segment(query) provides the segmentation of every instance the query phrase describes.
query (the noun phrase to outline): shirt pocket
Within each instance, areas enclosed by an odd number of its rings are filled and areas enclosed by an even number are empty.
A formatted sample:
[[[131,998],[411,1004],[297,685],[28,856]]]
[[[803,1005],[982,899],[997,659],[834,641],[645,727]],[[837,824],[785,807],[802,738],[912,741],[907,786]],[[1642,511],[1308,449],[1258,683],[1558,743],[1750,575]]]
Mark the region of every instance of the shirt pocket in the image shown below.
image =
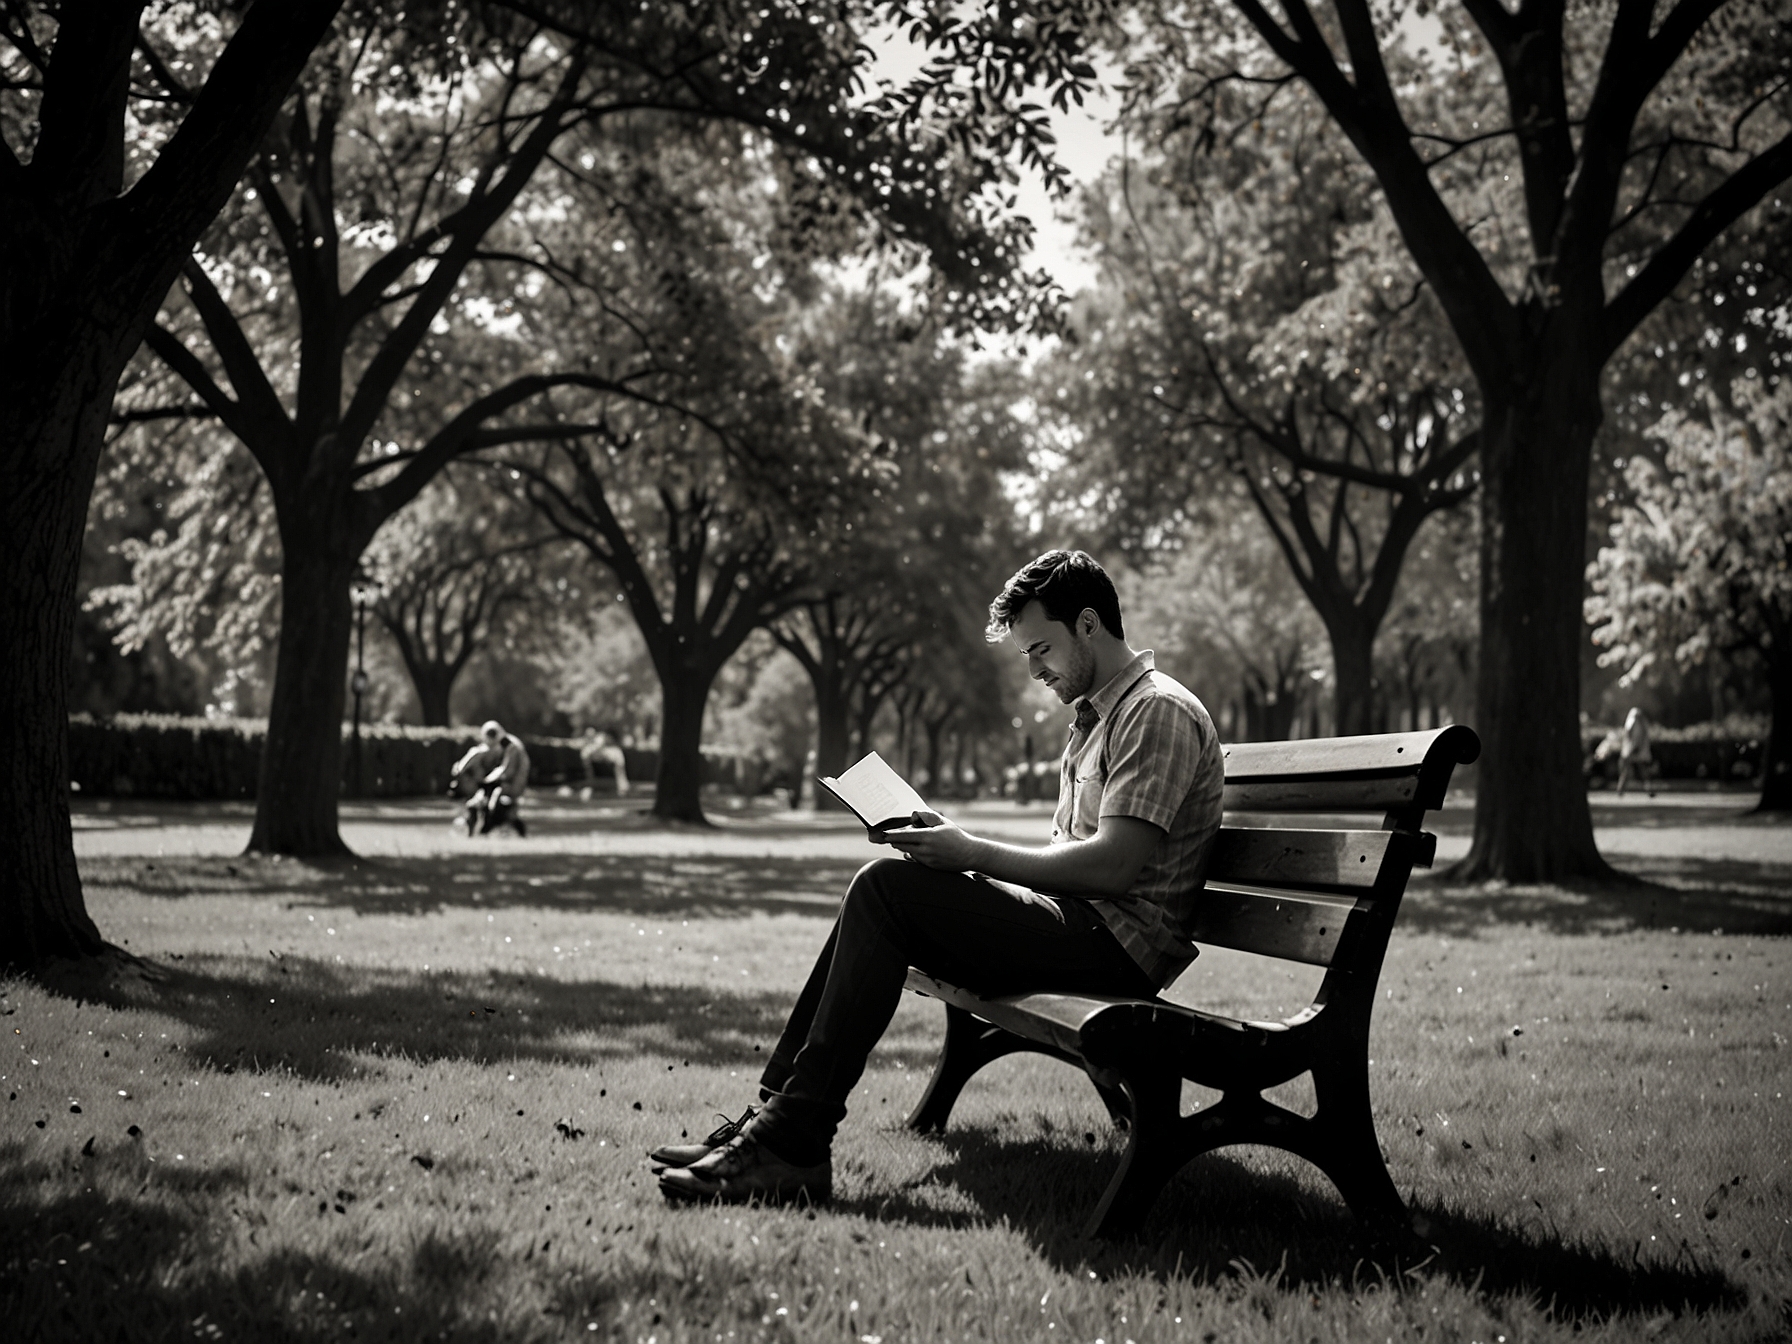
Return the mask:
[[[1072,782],[1072,836],[1078,839],[1088,839],[1099,829],[1100,806],[1104,785],[1104,778],[1098,767],[1075,772]]]

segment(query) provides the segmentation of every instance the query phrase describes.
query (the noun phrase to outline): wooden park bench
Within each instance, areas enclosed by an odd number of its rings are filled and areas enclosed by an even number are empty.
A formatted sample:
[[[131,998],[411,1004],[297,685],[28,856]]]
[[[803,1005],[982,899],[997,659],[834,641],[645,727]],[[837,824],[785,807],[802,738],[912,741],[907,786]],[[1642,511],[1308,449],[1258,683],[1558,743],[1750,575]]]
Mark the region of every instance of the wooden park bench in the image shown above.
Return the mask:
[[[1244,1021],[1166,1001],[1051,993],[985,998],[911,969],[907,986],[946,1003],[947,1036],[928,1088],[907,1123],[919,1131],[941,1130],[964,1084],[983,1066],[1016,1050],[1041,1052],[1084,1068],[1129,1139],[1119,1166],[1085,1228],[1085,1236],[1111,1238],[1136,1230],[1163,1186],[1188,1160],[1219,1147],[1249,1143],[1287,1150],[1315,1164],[1332,1180],[1355,1215],[1377,1235],[1403,1230],[1407,1212],[1382,1158],[1371,1111],[1367,1051],[1379,971],[1410,872],[1433,862],[1436,838],[1420,829],[1426,811],[1441,807],[1454,767],[1476,760],[1480,741],[1468,727],[1454,726],[1435,731],[1230,746],[1226,752],[1225,821],[1217,841],[1192,936],[1201,943],[1326,968],[1312,1005],[1284,1022]],[[1263,1091],[1311,1073],[1315,1113],[1304,1117],[1263,1097]],[[1300,828],[1300,814],[1373,814],[1377,829]],[[1185,1117],[1179,1113],[1182,1080],[1221,1092],[1221,1098]]]

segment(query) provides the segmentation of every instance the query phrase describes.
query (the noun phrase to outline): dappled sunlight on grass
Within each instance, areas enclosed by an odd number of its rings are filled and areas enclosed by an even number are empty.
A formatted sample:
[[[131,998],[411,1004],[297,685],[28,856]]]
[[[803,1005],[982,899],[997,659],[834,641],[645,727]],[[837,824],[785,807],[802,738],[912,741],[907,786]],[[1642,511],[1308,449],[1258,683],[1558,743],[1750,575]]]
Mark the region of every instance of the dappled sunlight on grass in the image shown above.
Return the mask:
[[[745,853],[751,817],[707,837],[647,831],[313,865],[204,854],[97,853],[82,860],[94,918],[149,966],[76,991],[12,982],[0,1002],[14,1048],[0,1069],[0,1308],[33,1338],[600,1340],[1155,1340],[1776,1338],[1784,1336],[1792,1283],[1784,1258],[1792,1126],[1784,1098],[1792,971],[1771,865],[1696,888],[1485,890],[1417,882],[1391,944],[1369,1053],[1378,1129],[1395,1181],[1425,1225],[1423,1241],[1398,1252],[1368,1246],[1325,1178],[1289,1155],[1242,1147],[1197,1159],[1173,1180],[1136,1242],[1090,1245],[1076,1236],[1124,1146],[1092,1086],[1073,1068],[1034,1055],[1003,1058],[971,1082],[943,1136],[903,1130],[940,1040],[940,1005],[908,995],[861,1084],[835,1149],[836,1203],[826,1210],[668,1207],[644,1166],[646,1148],[705,1130],[746,1103],[848,876],[871,851],[840,825],[786,821],[798,853]],[[1176,985],[1175,997],[1247,1016],[1284,1016],[1309,1000],[1317,975],[1210,952]]]
[[[1640,929],[1792,936],[1792,871],[1787,865],[1734,859],[1714,860],[1691,856],[1624,861],[1625,881],[1611,883],[1458,885],[1448,881],[1448,873],[1413,875],[1399,917],[1404,929],[1469,936],[1476,931],[1523,925],[1565,936],[1623,932]]]
[[[113,889],[175,901],[242,891],[249,885],[292,906],[349,909],[361,914],[413,915],[476,906],[484,910],[529,909],[566,913],[605,911],[661,917],[715,916],[755,911],[766,914],[803,914],[830,917],[858,863],[762,856],[646,858],[634,855],[576,855],[483,847],[465,854],[389,859],[298,860],[257,857],[93,858],[83,865],[88,889]]]

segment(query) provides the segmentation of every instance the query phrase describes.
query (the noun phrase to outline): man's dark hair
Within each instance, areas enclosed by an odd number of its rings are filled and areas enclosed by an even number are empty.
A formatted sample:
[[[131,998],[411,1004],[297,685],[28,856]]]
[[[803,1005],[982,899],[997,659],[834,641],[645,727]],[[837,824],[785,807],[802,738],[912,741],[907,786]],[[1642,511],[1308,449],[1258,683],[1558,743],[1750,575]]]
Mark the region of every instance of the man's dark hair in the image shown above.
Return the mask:
[[[1013,575],[990,605],[986,641],[994,643],[1004,639],[1028,602],[1038,600],[1048,619],[1069,626],[1085,608],[1094,610],[1105,629],[1116,638],[1125,638],[1119,601],[1114,585],[1102,566],[1085,552],[1059,549],[1045,552]]]

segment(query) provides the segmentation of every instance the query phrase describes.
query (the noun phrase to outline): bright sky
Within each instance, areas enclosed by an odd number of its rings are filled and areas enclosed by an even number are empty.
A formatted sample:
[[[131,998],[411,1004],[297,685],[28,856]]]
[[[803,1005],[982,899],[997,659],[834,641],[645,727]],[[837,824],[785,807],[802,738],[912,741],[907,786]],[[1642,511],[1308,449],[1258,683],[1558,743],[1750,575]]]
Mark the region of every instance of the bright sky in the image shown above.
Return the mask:
[[[1061,217],[1074,206],[1074,200],[1054,201],[1035,172],[1023,170],[1017,193],[1019,213],[1029,217],[1035,228],[1034,248],[1028,265],[1046,268],[1066,291],[1073,293],[1094,280],[1094,268],[1076,246],[1074,225]],[[1073,103],[1066,114],[1048,107],[1057,143],[1057,158],[1078,185],[1092,182],[1121,150],[1120,137],[1105,130],[1118,108],[1109,87],[1104,85],[1079,108]],[[897,32],[867,37],[877,53],[873,69],[874,78],[901,83],[921,69],[926,55]]]
[[[1094,282],[1094,268],[1076,245],[1076,227],[1062,216],[1075,202],[1054,202],[1035,172],[1025,172],[1018,193],[1018,210],[1032,221],[1036,229],[1032,263],[1048,270],[1068,293]],[[1058,159],[1079,185],[1092,182],[1121,151],[1121,137],[1107,133],[1106,126],[1117,108],[1106,88],[1080,108],[1072,104],[1068,115],[1051,109]]]

